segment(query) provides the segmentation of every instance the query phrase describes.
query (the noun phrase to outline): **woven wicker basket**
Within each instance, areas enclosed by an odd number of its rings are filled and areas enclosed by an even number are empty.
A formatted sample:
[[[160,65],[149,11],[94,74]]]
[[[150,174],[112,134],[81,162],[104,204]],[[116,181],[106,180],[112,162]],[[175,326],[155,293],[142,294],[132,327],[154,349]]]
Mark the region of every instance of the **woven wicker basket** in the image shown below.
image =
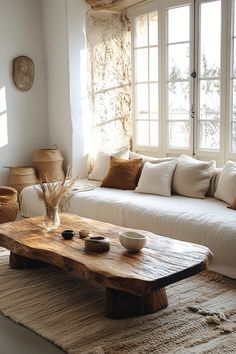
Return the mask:
[[[19,197],[19,195],[23,188],[27,187],[28,186],[33,185],[37,183],[37,179],[36,177],[35,170],[33,167],[25,166],[17,166],[13,167],[8,167],[10,168],[10,172],[9,185],[17,190]]]
[[[39,179],[44,182],[52,180],[61,180],[65,177],[62,165],[63,165],[63,158],[61,153],[59,149],[57,148],[53,148],[51,149],[39,149],[34,151],[33,156],[33,163],[34,165]]]
[[[14,202],[10,202],[8,203],[0,203],[0,224],[3,223],[13,221],[16,219],[18,210],[18,203]]]
[[[13,221],[16,219],[17,214],[18,210],[17,195],[17,191],[13,188],[4,186],[0,186],[0,224],[3,223]]]
[[[13,188],[6,186],[0,186],[0,203],[17,202],[17,190]]]

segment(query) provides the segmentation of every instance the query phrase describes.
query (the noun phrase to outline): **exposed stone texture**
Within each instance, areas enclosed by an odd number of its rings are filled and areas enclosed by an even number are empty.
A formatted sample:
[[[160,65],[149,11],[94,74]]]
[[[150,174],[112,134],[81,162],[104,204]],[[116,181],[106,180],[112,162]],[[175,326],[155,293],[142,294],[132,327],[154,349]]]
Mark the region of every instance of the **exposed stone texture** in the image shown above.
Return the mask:
[[[122,15],[118,14],[103,12],[96,12],[91,10],[87,12],[86,29],[88,56],[88,94],[89,106],[94,128],[93,131],[93,149],[105,150],[119,148],[128,145],[131,137],[131,49],[130,26],[129,20]]]

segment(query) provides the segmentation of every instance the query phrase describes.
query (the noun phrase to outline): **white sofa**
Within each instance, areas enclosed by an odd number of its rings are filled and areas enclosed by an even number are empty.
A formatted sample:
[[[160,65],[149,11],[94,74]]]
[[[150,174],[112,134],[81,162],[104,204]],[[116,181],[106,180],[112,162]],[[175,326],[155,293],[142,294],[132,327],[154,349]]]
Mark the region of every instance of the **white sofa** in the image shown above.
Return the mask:
[[[160,235],[166,236],[177,239],[201,244],[206,246],[213,252],[214,256],[210,269],[232,278],[236,278],[236,210],[228,209],[226,203],[211,196],[201,199],[191,198],[177,195],[173,195],[168,198],[163,196],[137,193],[133,191],[99,187],[101,183],[87,180],[81,180],[77,186],[78,190],[74,190],[71,195],[65,203],[66,211],[74,214],[115,224],[130,228],[144,229]],[[44,205],[39,201],[34,187],[26,187],[21,194],[21,206],[23,216],[28,217],[39,215],[44,213]],[[212,196],[216,187],[218,173],[213,175],[211,183],[210,193]]]

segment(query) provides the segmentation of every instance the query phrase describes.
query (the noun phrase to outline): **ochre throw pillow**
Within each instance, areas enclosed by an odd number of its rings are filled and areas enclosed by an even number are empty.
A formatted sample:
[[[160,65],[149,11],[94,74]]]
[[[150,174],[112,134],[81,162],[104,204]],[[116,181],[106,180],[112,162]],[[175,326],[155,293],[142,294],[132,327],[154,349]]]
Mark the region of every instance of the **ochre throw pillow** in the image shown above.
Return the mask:
[[[137,179],[140,167],[141,167],[142,159],[138,159],[126,160],[111,156],[110,161],[110,168],[107,175],[102,182],[101,187],[114,188],[126,190],[134,190],[137,184]]]

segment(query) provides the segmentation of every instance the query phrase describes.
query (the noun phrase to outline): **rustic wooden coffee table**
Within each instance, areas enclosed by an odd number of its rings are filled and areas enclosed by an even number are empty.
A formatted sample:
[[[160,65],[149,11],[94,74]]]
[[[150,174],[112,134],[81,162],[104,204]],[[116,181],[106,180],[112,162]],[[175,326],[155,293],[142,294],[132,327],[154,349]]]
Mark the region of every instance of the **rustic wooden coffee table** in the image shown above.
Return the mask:
[[[64,269],[75,271],[78,275],[106,287],[106,316],[112,318],[122,318],[152,313],[167,307],[168,303],[164,287],[168,285],[203,271],[212,257],[208,248],[202,246],[163,237],[144,231],[148,239],[147,246],[138,253],[129,253],[119,244],[118,232],[125,229],[117,226],[65,213],[61,215],[61,225],[58,230],[48,233],[41,228],[42,217],[35,217],[0,225],[0,245],[10,250],[10,266],[15,269],[39,267],[48,263]],[[111,241],[110,251],[103,253],[85,253],[84,248],[84,241],[77,236],[70,240],[64,240],[60,234],[64,229],[72,229],[77,232],[82,229],[88,229],[95,235],[103,235],[109,237]]]

